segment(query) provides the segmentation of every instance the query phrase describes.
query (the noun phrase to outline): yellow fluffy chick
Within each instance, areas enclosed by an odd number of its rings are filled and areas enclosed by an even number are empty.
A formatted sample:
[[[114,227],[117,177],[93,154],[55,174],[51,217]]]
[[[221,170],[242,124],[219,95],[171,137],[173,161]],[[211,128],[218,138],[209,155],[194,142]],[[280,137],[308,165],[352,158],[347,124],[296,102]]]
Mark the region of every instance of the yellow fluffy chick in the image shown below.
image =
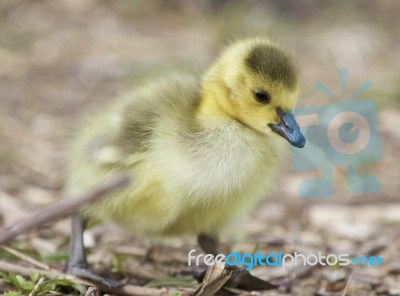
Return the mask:
[[[87,215],[106,219],[132,233],[151,235],[162,235],[203,234],[214,239],[239,214],[251,208],[258,200],[266,195],[274,182],[281,159],[287,146],[284,138],[296,147],[304,147],[305,140],[291,112],[295,108],[298,92],[298,75],[292,59],[282,48],[266,39],[254,38],[237,42],[226,48],[201,79],[194,77],[173,77],[150,83],[129,93],[86,117],[72,142],[68,164],[66,188],[69,193],[79,193],[100,182],[104,178],[117,172],[125,172],[132,176],[132,182],[128,187],[111,194],[103,201],[92,205],[85,210]]]

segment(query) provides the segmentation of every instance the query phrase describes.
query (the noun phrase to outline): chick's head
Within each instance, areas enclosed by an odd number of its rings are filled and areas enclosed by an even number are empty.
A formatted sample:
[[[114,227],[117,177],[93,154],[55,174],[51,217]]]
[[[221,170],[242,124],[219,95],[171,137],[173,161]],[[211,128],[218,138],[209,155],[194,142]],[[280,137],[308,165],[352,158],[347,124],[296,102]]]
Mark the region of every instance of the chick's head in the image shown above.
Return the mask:
[[[305,139],[301,132],[292,112],[296,105],[299,87],[299,81],[297,69],[291,57],[282,49],[278,46],[265,39],[248,39],[234,44],[225,51],[206,75],[203,84],[211,84],[210,91],[214,92],[214,99],[219,107],[228,115],[246,126],[263,134],[275,136],[277,134],[283,137],[296,147],[304,147]]]

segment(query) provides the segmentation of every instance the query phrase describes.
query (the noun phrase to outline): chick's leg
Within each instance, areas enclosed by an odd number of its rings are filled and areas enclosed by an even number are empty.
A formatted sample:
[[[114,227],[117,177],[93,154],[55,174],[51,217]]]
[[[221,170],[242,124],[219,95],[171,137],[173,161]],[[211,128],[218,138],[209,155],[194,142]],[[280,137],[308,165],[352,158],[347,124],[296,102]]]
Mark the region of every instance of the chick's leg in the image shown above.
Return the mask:
[[[219,254],[219,243],[217,238],[216,238],[202,233],[197,236],[198,243],[205,253],[211,254],[215,256],[218,254]]]
[[[66,270],[69,273],[95,282],[105,286],[108,288],[115,288],[123,285],[122,283],[109,279],[103,278],[91,272],[88,268],[84,246],[83,239],[83,233],[85,228],[86,222],[81,216],[78,212],[77,212],[72,215],[71,220],[71,233],[69,253],[69,258],[67,263]]]
[[[233,270],[232,276],[224,286],[231,287],[235,287],[246,290],[264,290],[277,289],[277,286],[254,276],[247,271],[236,266],[226,266],[225,268]],[[198,234],[198,242],[203,251],[207,253],[215,256],[219,254],[218,239],[214,237],[203,234]],[[205,275],[205,271],[200,275],[196,276],[196,280],[202,281]]]
[[[69,253],[68,268],[72,267],[87,268],[88,266],[86,259],[86,257],[83,240],[83,234],[85,227],[86,223],[78,212],[75,212],[71,217],[71,233]]]

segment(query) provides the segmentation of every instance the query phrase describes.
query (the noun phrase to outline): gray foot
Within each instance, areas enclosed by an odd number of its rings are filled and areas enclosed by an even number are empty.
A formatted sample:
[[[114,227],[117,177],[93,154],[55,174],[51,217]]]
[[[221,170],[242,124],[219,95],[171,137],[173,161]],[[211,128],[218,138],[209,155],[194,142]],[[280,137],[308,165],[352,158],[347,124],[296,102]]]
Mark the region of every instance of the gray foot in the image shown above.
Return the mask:
[[[124,285],[124,283],[110,279],[104,278],[95,274],[89,270],[82,267],[68,267],[67,272],[68,273],[76,276],[85,279],[98,283],[110,289],[113,289],[118,288]]]
[[[248,291],[256,291],[265,290],[278,289],[279,286],[266,281],[252,275],[247,271],[239,268],[235,266],[227,266],[226,269],[233,270],[233,275],[224,286],[226,287],[237,288]],[[195,279],[201,282],[203,281],[206,271],[194,275]]]

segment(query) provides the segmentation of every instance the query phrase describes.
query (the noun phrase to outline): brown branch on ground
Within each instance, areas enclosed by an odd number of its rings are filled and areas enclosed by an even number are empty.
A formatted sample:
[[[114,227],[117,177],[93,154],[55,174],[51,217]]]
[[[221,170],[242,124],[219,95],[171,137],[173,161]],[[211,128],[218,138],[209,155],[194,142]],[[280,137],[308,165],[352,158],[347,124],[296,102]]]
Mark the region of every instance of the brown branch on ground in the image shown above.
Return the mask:
[[[86,292],[85,295],[86,296],[97,296],[98,294],[98,290],[94,287],[89,287]]]
[[[24,254],[13,248],[5,246],[1,246],[0,248],[13,255],[30,264],[38,268],[46,270],[49,270],[50,268],[49,266],[43,263],[38,261],[35,259]]]
[[[14,264],[1,260],[0,261],[0,271],[8,273],[13,273],[28,277],[33,273],[37,273],[42,276],[51,279],[65,279],[69,280],[88,286],[92,287],[96,287],[99,285],[97,283],[93,283],[59,271],[54,269],[46,270],[31,268]],[[113,289],[108,288],[104,286],[99,286],[99,290],[109,293],[118,295],[137,296],[165,296],[170,294],[164,289],[157,289],[138,286],[130,285],[126,285],[121,287]]]
[[[190,295],[193,296],[202,296],[215,295],[222,287],[231,277],[233,273],[233,270],[225,269],[225,267],[220,265],[214,265],[209,267],[204,278],[203,283],[199,286],[197,290]]]
[[[79,209],[84,205],[88,203],[93,202],[103,197],[108,193],[129,183],[129,177],[126,175],[119,175],[105,181],[102,185],[96,187],[89,191],[79,196],[72,196],[63,198],[60,200],[51,204],[31,217],[26,219],[10,228],[4,228],[0,230],[0,245],[8,243],[19,235],[27,232],[41,225],[68,215]]]

